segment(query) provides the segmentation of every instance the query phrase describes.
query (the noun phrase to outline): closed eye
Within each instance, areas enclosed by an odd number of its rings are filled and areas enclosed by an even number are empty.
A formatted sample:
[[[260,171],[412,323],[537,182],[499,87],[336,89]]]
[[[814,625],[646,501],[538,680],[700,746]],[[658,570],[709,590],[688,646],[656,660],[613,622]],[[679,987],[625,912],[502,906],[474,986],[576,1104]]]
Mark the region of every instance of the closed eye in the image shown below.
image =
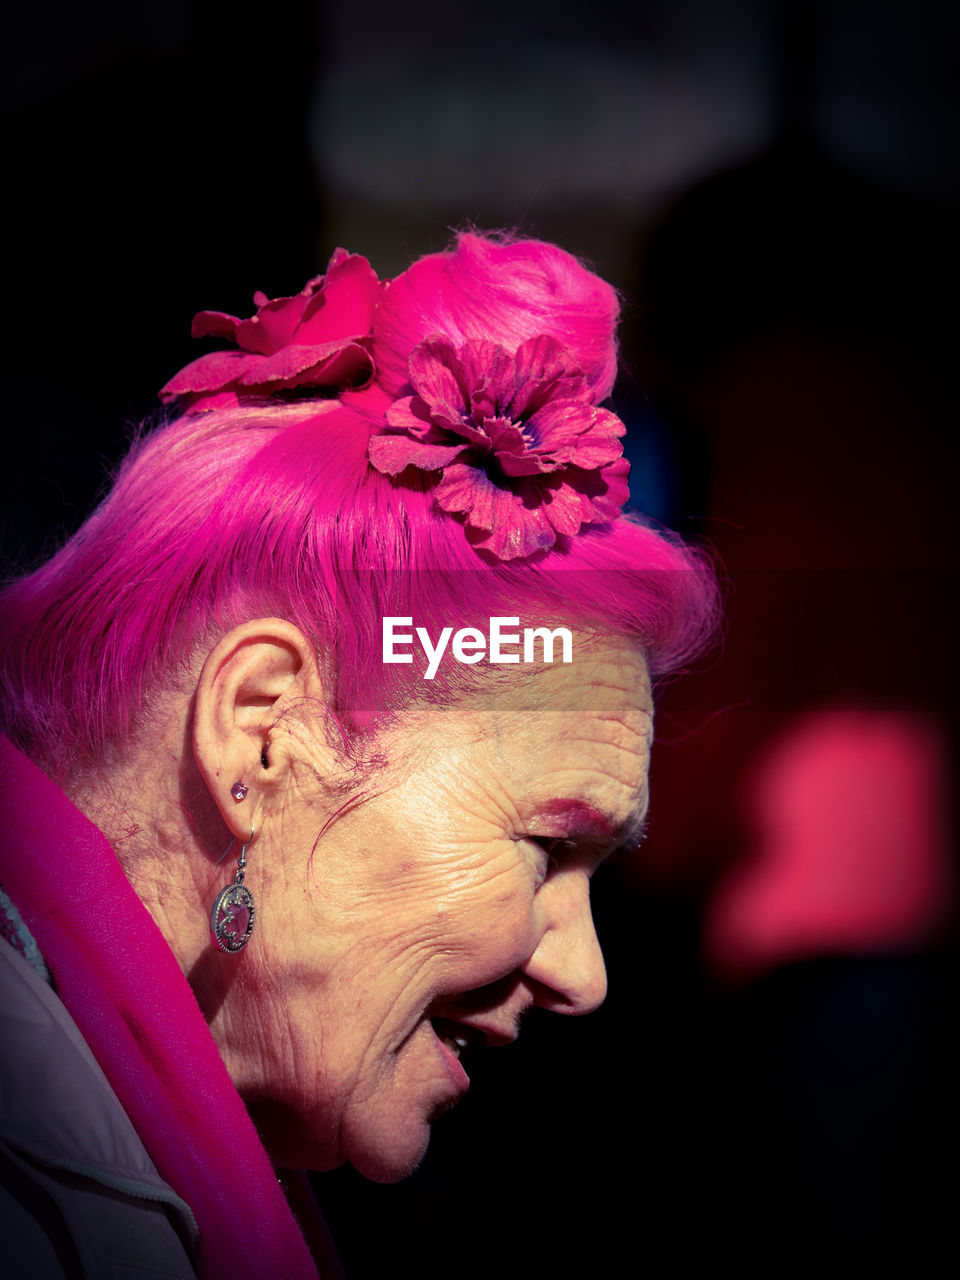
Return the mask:
[[[565,855],[577,849],[577,842],[570,839],[554,837],[528,836],[525,838],[542,850],[546,857],[545,869],[542,876],[541,883],[548,878],[553,871],[559,868],[560,862]]]

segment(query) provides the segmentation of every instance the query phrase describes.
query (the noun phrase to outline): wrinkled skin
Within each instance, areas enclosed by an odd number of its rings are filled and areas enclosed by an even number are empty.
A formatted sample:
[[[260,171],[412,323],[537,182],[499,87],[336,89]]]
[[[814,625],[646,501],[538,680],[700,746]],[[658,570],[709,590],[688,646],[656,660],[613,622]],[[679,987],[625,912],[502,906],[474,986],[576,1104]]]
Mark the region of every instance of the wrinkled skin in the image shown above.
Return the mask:
[[[319,809],[307,735],[301,744],[303,760],[280,812],[267,812],[261,854],[254,843],[247,882],[256,892],[258,929],[210,1027],[277,1164],[327,1169],[347,1160],[368,1177],[390,1182],[413,1170],[428,1146],[431,1119],[456,1101],[466,1086],[431,1026],[430,1017],[443,1016],[481,1033],[492,1046],[514,1039],[521,1014],[535,1004],[567,1015],[589,1012],[605,998],[606,976],[590,913],[589,878],[600,862],[617,848],[637,842],[645,811],[652,718],[649,683],[641,654],[627,643],[605,644],[578,652],[572,665],[547,668],[527,687],[501,687],[494,696],[446,711],[428,710],[383,735],[378,745],[386,763],[360,781],[368,797],[334,821],[314,845],[327,814]],[[584,802],[606,817],[606,828],[587,824],[583,806],[556,806],[563,797]],[[283,858],[268,854],[282,840]]]

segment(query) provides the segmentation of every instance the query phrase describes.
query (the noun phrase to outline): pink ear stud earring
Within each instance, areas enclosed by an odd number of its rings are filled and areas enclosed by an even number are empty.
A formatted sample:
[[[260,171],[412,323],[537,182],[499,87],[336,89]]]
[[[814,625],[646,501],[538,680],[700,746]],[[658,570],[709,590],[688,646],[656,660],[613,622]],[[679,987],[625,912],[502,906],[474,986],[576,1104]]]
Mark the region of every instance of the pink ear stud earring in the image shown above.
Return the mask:
[[[241,781],[237,781],[231,786],[230,793],[236,802],[242,802],[247,796],[249,789],[248,785]]]
[[[247,850],[254,838],[254,830],[251,826],[250,838],[243,843],[233,883],[221,890],[212,907],[210,919],[212,940],[217,948],[225,953],[234,954],[242,950],[248,941],[254,927],[255,909],[252,893],[244,884]]]

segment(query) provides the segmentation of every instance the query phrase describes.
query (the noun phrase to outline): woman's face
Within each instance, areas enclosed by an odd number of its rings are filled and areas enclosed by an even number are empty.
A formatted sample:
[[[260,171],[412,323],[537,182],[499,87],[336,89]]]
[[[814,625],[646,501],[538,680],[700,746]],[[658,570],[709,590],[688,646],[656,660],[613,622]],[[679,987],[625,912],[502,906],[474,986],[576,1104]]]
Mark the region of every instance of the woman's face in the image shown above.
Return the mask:
[[[571,665],[547,668],[531,683],[449,711],[429,710],[378,742],[385,764],[367,774],[364,801],[339,815],[316,842],[330,809],[317,809],[315,776],[304,767],[301,787],[280,813],[269,813],[248,857],[247,883],[257,895],[257,929],[212,1029],[276,1163],[327,1169],[347,1160],[373,1180],[392,1181],[410,1173],[426,1151],[432,1118],[456,1102],[469,1086],[457,1041],[504,1045],[516,1037],[520,1016],[533,1005],[572,1014],[589,1012],[604,999],[606,980],[589,905],[589,876],[608,853],[637,841],[646,808],[652,717],[648,678],[642,656],[626,643],[584,647]]]

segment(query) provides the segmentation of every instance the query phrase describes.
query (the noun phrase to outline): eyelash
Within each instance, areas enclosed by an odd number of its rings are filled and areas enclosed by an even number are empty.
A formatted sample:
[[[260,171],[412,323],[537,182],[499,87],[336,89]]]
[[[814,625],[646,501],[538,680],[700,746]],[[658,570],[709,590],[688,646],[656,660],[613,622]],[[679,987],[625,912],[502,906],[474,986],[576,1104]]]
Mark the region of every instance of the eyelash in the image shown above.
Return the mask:
[[[561,850],[572,850],[577,847],[575,841],[558,837],[548,837],[528,836],[527,839],[541,849],[547,858],[547,867],[543,877],[544,882],[553,870],[559,867],[559,863],[554,855],[554,851]]]

